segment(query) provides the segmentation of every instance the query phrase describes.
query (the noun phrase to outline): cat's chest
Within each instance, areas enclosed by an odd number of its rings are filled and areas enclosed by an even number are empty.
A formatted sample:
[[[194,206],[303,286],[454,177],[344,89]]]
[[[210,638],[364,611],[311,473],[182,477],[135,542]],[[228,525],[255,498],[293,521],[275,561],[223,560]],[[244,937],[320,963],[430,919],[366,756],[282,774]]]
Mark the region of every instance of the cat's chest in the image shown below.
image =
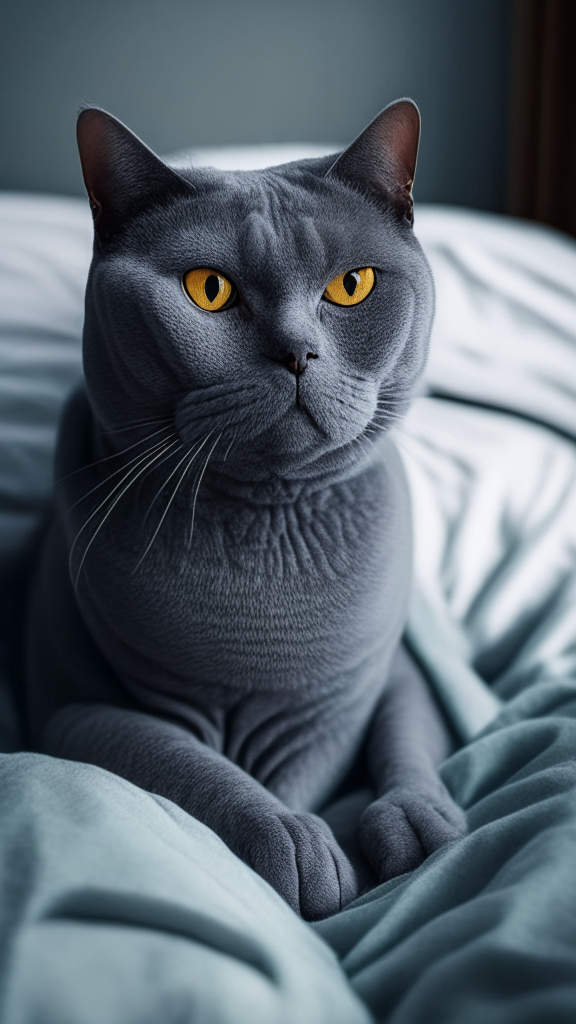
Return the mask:
[[[146,688],[154,687],[155,676],[178,697],[194,686],[198,691],[328,689],[339,679],[344,683],[363,663],[372,661],[403,618],[410,571],[410,521],[404,484],[390,467],[376,467],[359,478],[302,495],[297,501],[270,503],[245,502],[212,493],[197,503],[193,523],[191,509],[183,504],[174,509],[135,571],[134,567],[149,544],[145,530],[140,537],[128,516],[119,530],[109,529],[89,572],[92,595],[88,614],[95,616],[106,647],[114,646],[124,674],[146,676]]]

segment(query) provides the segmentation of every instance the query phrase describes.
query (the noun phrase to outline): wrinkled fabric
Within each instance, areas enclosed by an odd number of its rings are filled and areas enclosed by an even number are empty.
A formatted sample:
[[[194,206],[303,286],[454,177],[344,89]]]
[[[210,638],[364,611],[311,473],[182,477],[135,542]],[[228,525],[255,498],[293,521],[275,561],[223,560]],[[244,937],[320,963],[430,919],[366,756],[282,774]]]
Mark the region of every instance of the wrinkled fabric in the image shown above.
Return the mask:
[[[430,609],[449,627],[452,652],[467,668],[490,684],[491,696],[505,702],[525,689],[550,680],[576,680],[576,446],[561,436],[513,416],[436,399],[423,398],[413,407],[398,437],[410,481],[415,529],[415,583]],[[458,730],[464,740],[474,733],[474,715],[465,734]]]
[[[367,1024],[370,1016],[348,985],[334,955],[265,882],[235,857],[214,833],[169,802],[141,791],[120,778],[95,767],[29,754],[0,755],[0,900],[0,1019],[7,1024],[114,1024],[198,1021],[220,1024],[250,1024],[295,1021],[350,1024]]]
[[[426,383],[430,392],[508,410],[551,426],[573,438],[576,433],[576,246],[573,239],[561,232],[527,221],[453,207],[427,205],[416,209],[415,230],[432,266],[437,292],[437,306]]]
[[[576,682],[542,684],[515,698],[487,732],[446,761],[441,774],[454,797],[466,809],[470,832],[463,840],[433,855],[418,870],[379,887],[336,916],[312,926],[337,952],[353,987],[379,1020],[391,1024],[481,1024],[488,1020],[503,1024],[569,1024],[576,1015],[576,762]]]

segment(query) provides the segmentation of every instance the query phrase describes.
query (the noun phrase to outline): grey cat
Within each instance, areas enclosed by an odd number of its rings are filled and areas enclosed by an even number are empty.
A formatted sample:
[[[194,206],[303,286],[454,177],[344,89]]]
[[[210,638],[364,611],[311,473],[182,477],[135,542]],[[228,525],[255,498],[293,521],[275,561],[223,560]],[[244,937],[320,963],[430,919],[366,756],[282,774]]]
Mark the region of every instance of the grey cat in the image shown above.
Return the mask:
[[[412,188],[419,137],[419,113],[410,100],[388,106],[343,154],[251,172],[169,168],[113,116],[89,107],[78,118],[79,149],[95,225],[94,254],[87,288],[84,339],[85,387],[75,393],[64,412],[57,450],[56,510],[34,586],[30,616],[29,705],[32,744],[48,754],[97,764],[177,803],[210,827],[308,920],[330,915],[358,895],[358,876],[319,813],[364,752],[375,796],[360,821],[360,844],[379,881],[416,867],[429,853],[464,833],[464,819],[435,772],[446,749],[446,731],[419,672],[402,643],[411,575],[411,523],[407,484],[388,429],[406,410],[424,369],[433,310],[433,287],[429,267],[412,230]]]

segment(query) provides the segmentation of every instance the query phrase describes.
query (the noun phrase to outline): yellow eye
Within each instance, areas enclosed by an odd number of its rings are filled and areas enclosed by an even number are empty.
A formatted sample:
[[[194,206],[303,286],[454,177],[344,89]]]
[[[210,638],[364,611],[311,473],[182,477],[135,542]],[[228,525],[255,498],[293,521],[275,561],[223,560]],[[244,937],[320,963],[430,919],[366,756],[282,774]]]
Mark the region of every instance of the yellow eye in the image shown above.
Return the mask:
[[[349,271],[333,279],[327,287],[322,297],[333,303],[344,306],[350,306],[355,305],[363,301],[373,289],[375,281],[375,274],[372,267],[368,267]]]
[[[196,268],[185,273],[183,279],[183,285],[186,292],[193,302],[203,310],[212,311],[222,310],[231,304],[236,296],[236,289],[230,281],[217,271],[207,268]]]

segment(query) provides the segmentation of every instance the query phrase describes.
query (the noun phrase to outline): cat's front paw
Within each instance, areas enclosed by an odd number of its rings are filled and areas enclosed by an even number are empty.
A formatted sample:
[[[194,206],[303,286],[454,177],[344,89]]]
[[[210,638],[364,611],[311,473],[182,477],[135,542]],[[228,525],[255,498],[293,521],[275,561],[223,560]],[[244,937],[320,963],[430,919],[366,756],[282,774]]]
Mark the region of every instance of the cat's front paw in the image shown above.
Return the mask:
[[[310,813],[293,813],[287,810],[265,816],[251,834],[249,840],[249,851],[246,847],[241,856],[280,893],[289,905],[307,921],[322,919],[338,911],[358,895],[358,887],[355,873],[348,859],[338,844],[329,826],[319,817]]]
[[[362,849],[381,883],[416,868],[434,851],[464,835],[467,830],[465,815],[442,786],[432,791],[423,788],[396,787],[368,806],[362,817],[360,824],[359,838]]]

